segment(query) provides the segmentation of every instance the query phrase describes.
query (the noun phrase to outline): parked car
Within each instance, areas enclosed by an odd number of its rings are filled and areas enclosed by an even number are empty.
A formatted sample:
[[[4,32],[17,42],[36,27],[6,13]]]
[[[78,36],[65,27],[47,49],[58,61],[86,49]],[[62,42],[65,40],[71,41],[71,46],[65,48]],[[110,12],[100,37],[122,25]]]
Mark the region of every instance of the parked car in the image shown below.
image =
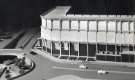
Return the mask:
[[[88,66],[83,64],[82,64],[78,66],[80,67],[78,68],[83,69],[88,69]]]
[[[110,73],[105,70],[101,69],[96,71],[98,72],[96,73],[101,74],[106,74]]]

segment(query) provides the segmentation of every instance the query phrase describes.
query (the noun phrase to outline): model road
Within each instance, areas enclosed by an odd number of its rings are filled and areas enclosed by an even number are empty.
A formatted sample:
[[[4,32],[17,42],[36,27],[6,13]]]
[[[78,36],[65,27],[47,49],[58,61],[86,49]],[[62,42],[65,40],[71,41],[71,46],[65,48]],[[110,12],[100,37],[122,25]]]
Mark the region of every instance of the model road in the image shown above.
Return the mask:
[[[71,64],[59,63],[52,61],[47,58],[44,57],[40,55],[33,55],[29,54],[29,51],[22,51],[20,52],[24,52],[28,55],[25,56],[28,57],[33,60],[36,64],[36,66],[34,70],[28,74],[21,77],[15,80],[44,80],[48,79],[47,80],[58,76],[67,75],[71,75],[80,76],[78,77],[89,79],[87,78],[98,79],[114,80],[134,80],[135,78],[135,74],[133,74],[132,73],[134,73],[135,69],[134,68],[128,69],[123,70],[125,69],[123,68],[119,69],[119,71],[115,70],[116,71],[118,71],[116,72],[110,72],[109,74],[101,75],[97,74],[95,66],[96,67],[101,67],[103,66],[95,65],[89,65],[89,69],[87,70],[85,70],[79,69],[77,64]],[[119,73],[121,72],[124,71],[125,73]],[[130,73],[132,74],[127,73],[125,72],[132,72]],[[113,67],[114,66],[110,67],[113,68]],[[15,50],[14,52],[16,52]],[[117,72],[118,72],[119,72],[118,74]]]

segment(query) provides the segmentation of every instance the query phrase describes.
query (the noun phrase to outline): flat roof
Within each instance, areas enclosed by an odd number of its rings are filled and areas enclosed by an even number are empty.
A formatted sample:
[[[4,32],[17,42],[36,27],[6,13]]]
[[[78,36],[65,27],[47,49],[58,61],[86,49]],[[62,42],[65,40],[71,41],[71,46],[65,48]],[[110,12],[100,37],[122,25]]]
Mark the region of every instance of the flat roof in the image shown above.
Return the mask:
[[[73,20],[120,20],[124,21],[122,20],[129,21],[134,21],[135,19],[135,15],[95,15],[97,14],[93,15],[87,15],[89,14],[84,15],[83,13],[83,15],[79,14],[81,15],[75,14],[67,14],[71,7],[72,6],[56,6],[56,7],[52,9],[48,12],[45,14],[41,14],[41,18],[42,17],[46,19],[58,19]]]

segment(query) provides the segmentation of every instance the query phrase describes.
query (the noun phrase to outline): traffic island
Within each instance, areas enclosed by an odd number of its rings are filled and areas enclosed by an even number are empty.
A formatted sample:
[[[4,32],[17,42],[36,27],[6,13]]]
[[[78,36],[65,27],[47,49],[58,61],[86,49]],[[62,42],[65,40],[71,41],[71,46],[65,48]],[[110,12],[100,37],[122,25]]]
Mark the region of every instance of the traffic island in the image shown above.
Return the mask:
[[[16,55],[16,57],[10,60],[3,60],[2,65],[5,65],[5,68],[2,69],[5,69],[2,75],[1,74],[2,78],[1,76],[2,79],[13,80],[22,76],[32,71],[35,67],[35,63],[31,60],[27,58],[23,55]],[[9,55],[7,58],[10,57]]]

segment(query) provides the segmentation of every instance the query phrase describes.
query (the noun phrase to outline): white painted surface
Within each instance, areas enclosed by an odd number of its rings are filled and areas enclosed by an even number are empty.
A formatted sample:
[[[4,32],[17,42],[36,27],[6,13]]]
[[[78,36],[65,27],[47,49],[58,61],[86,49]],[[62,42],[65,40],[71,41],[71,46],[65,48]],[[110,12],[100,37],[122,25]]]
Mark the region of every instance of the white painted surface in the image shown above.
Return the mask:
[[[96,44],[96,36],[97,36],[96,32],[88,32],[88,42],[95,42]]]
[[[115,32],[107,32],[107,43],[115,43]]]
[[[55,41],[60,41],[60,31],[58,30],[54,30],[52,31],[51,32],[51,39]]]
[[[116,42],[117,44],[121,44],[122,42],[121,43],[122,39],[121,33],[117,33],[116,36]]]
[[[97,32],[97,42],[106,43],[106,32]]]

